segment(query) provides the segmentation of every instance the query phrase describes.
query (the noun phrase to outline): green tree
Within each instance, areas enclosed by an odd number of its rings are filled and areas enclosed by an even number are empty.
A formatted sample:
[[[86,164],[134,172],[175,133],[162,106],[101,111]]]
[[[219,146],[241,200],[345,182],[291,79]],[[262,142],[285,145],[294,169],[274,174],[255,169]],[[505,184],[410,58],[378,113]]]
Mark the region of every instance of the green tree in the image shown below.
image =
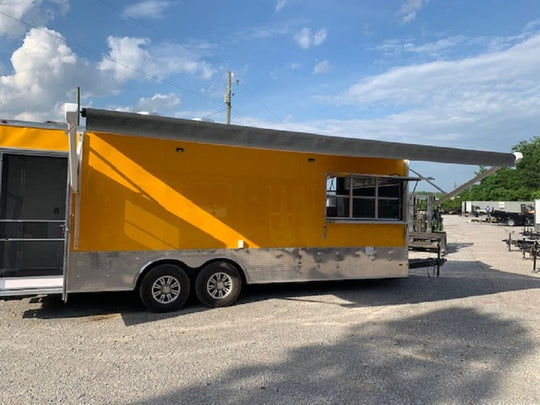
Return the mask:
[[[516,168],[503,168],[482,180],[479,184],[477,184],[460,194],[461,201],[472,200],[487,201],[491,200],[512,201],[534,200],[536,198],[540,198],[540,137],[537,136],[527,141],[522,141],[513,147],[513,151],[520,151],[523,155],[523,159],[517,163]],[[481,166],[478,173],[481,173],[485,168]]]

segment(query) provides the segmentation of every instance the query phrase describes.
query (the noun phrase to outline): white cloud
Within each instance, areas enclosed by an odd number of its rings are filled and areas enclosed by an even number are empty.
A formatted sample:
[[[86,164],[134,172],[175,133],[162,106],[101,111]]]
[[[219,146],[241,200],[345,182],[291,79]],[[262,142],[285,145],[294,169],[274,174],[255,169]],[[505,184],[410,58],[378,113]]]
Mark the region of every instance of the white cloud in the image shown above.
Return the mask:
[[[244,46],[246,40],[261,40],[283,36],[294,36],[294,33],[298,31],[298,27],[297,22],[290,20],[274,22],[266,25],[249,26],[244,28],[241,28],[231,33],[229,44],[243,44],[240,46]]]
[[[24,120],[35,120],[58,119],[62,116],[54,116],[64,102],[75,97],[75,87],[80,86],[90,88],[90,83],[95,79],[85,62],[80,61],[66,44],[61,35],[51,30],[44,28],[30,30],[26,36],[21,47],[12,54],[11,61],[13,68],[13,74],[0,76],[0,116]],[[97,84],[107,86],[103,79]]]
[[[456,36],[448,37],[434,42],[417,45],[410,43],[405,44],[404,49],[408,52],[420,53],[437,54],[445,50],[454,48],[460,45],[465,41],[465,37],[461,35]]]
[[[190,55],[188,50],[179,45],[162,45],[154,46],[146,39],[125,37],[121,38],[109,37],[108,42],[111,52],[100,63],[94,64],[78,57],[66,43],[62,35],[46,28],[29,30],[20,48],[12,53],[10,71],[0,76],[0,117],[33,121],[62,120],[61,108],[64,102],[74,99],[76,87],[80,86],[83,94],[83,101],[92,97],[117,94],[129,80],[148,80],[154,78],[162,79],[174,74],[181,73],[198,76],[204,79],[212,76],[214,70],[197,56]],[[141,110],[143,105],[152,110],[162,110],[161,106],[175,106],[181,101],[175,93],[163,95],[158,94],[148,99],[143,98],[139,102]]]
[[[379,75],[367,77],[332,99],[337,104],[354,106],[365,115],[378,117],[359,120],[329,121],[314,123],[325,133],[426,144],[435,144],[447,146],[466,145],[472,149],[479,149],[507,151],[520,141],[538,135],[540,126],[540,61],[540,35],[536,34],[507,49],[474,57],[450,61],[440,61],[391,69]],[[331,100],[326,94],[321,100]]]
[[[402,23],[408,23],[414,21],[416,18],[417,12],[421,10],[430,0],[407,0],[401,7],[399,11],[395,14],[401,18]]]
[[[300,68],[300,63],[296,62],[290,62],[286,67],[287,70],[296,70]]]
[[[200,54],[192,51],[178,44],[161,44],[153,47],[150,40],[143,38],[125,37],[121,38],[115,37],[109,37],[107,41],[111,51],[102,61],[99,66],[100,70],[112,72],[115,79],[121,83],[137,78],[142,79],[156,78],[162,80],[168,76],[179,73],[186,73],[199,76],[205,79],[211,78],[216,71],[209,64],[201,60]]]
[[[22,22],[23,20],[34,26],[41,26],[54,19],[57,14],[65,14],[69,9],[69,0],[2,0],[0,3],[0,36],[18,37],[26,32],[26,25]]]
[[[270,72],[270,76],[275,80],[279,79],[280,76],[284,73],[293,71],[298,70],[301,66],[301,64],[297,62],[292,62],[281,68],[276,69]]]
[[[300,47],[304,49],[308,49],[310,46],[312,41],[311,38],[311,30],[307,28],[304,28],[298,32],[294,37],[297,43]]]
[[[287,0],[277,0],[276,5],[276,12],[278,12],[282,10],[286,5],[287,4]]]
[[[142,75],[148,75],[154,71],[152,67],[153,63],[147,51],[141,47],[151,42],[147,39],[141,38],[135,38],[125,37],[121,38],[109,36],[107,42],[111,52],[102,61],[98,68],[103,71],[112,71],[114,76],[115,80],[122,83]]]
[[[185,73],[196,76],[206,80],[210,79],[217,72],[213,67],[202,59],[202,54],[206,53],[208,44],[203,42],[197,44],[193,43],[188,47],[175,43],[165,43],[152,47],[149,51],[151,58],[155,62],[153,68],[156,75],[161,78],[172,74]]]
[[[457,101],[462,104],[466,102],[469,107],[472,100],[496,99],[501,100],[511,97],[521,98],[540,83],[540,59],[536,57],[540,51],[540,34],[506,50],[455,61],[439,61],[428,63],[394,68],[380,75],[368,77],[352,86],[337,98],[342,102],[363,105],[382,103],[389,105],[413,105],[417,104],[428,105],[435,103],[453,104]]]
[[[456,36],[446,37],[433,42],[428,42],[420,44],[415,43],[414,39],[410,38],[390,39],[385,41],[380,45],[373,48],[374,50],[381,51],[386,55],[391,56],[401,55],[405,53],[418,54],[424,54],[437,57],[449,51],[457,49],[459,46],[466,45],[470,42],[465,36],[457,35]]]
[[[247,39],[264,39],[271,38],[277,36],[287,35],[291,32],[291,28],[286,24],[284,25],[273,25],[252,27],[241,31],[233,36],[234,42],[241,42]]]
[[[333,66],[332,65],[327,59],[323,61],[316,64],[313,70],[313,74],[317,75],[318,74],[324,74],[328,73],[332,70]]]
[[[128,16],[134,18],[146,18],[155,19],[164,17],[163,12],[172,4],[170,1],[162,0],[145,0],[129,5],[124,8],[123,12]]]
[[[314,46],[318,46],[322,44],[326,40],[327,36],[327,31],[325,28],[321,29],[313,34],[310,28],[303,28],[295,34],[294,38],[298,45],[303,49],[308,49]]]
[[[321,29],[314,34],[313,39],[313,44],[314,46],[318,46],[322,44],[326,39],[327,35],[327,33],[326,29]]]
[[[177,106],[181,103],[180,97],[176,93],[160,94],[158,93],[149,98],[140,98],[135,108],[136,111],[147,111],[153,113],[162,113],[168,111]]]
[[[298,3],[302,0],[276,0],[276,4],[275,11],[278,12],[282,11],[285,8],[290,6],[295,3]]]

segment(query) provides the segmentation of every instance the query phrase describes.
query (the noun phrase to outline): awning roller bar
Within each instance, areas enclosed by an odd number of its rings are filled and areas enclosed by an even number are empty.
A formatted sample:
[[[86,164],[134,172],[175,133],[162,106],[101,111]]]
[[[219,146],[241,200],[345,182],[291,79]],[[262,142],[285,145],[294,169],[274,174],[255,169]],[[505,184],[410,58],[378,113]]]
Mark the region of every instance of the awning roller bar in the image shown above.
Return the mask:
[[[159,138],[233,146],[275,150],[356,157],[371,157],[460,164],[494,166],[514,166],[519,158],[516,154],[401,143],[351,138],[337,137],[298,132],[220,124],[173,118],[87,108],[82,111],[86,119],[86,127],[88,131]]]

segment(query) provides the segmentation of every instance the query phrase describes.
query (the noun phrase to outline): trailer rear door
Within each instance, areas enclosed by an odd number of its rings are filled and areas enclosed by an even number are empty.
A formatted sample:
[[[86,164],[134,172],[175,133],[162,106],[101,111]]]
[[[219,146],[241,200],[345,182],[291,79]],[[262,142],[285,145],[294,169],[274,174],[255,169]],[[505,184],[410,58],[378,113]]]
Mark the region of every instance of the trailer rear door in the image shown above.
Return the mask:
[[[13,152],[2,152],[1,157],[0,216],[0,295],[20,295],[46,293],[62,293],[64,262],[67,168],[67,157],[53,154],[25,154]]]

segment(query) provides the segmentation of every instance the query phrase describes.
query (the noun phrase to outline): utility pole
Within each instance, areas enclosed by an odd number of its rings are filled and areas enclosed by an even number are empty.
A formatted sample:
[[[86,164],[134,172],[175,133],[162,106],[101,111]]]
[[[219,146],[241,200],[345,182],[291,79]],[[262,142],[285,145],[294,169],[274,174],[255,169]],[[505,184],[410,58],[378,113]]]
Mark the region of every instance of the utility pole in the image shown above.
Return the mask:
[[[79,85],[76,90],[76,95],[77,111],[80,112],[81,102],[80,95],[81,97],[81,91]],[[80,123],[80,114],[78,114],[77,117],[77,125],[81,124]]]
[[[232,94],[232,74],[228,69],[227,71],[227,92],[226,92],[224,100],[227,107],[226,122],[227,125],[230,125],[231,108]]]

